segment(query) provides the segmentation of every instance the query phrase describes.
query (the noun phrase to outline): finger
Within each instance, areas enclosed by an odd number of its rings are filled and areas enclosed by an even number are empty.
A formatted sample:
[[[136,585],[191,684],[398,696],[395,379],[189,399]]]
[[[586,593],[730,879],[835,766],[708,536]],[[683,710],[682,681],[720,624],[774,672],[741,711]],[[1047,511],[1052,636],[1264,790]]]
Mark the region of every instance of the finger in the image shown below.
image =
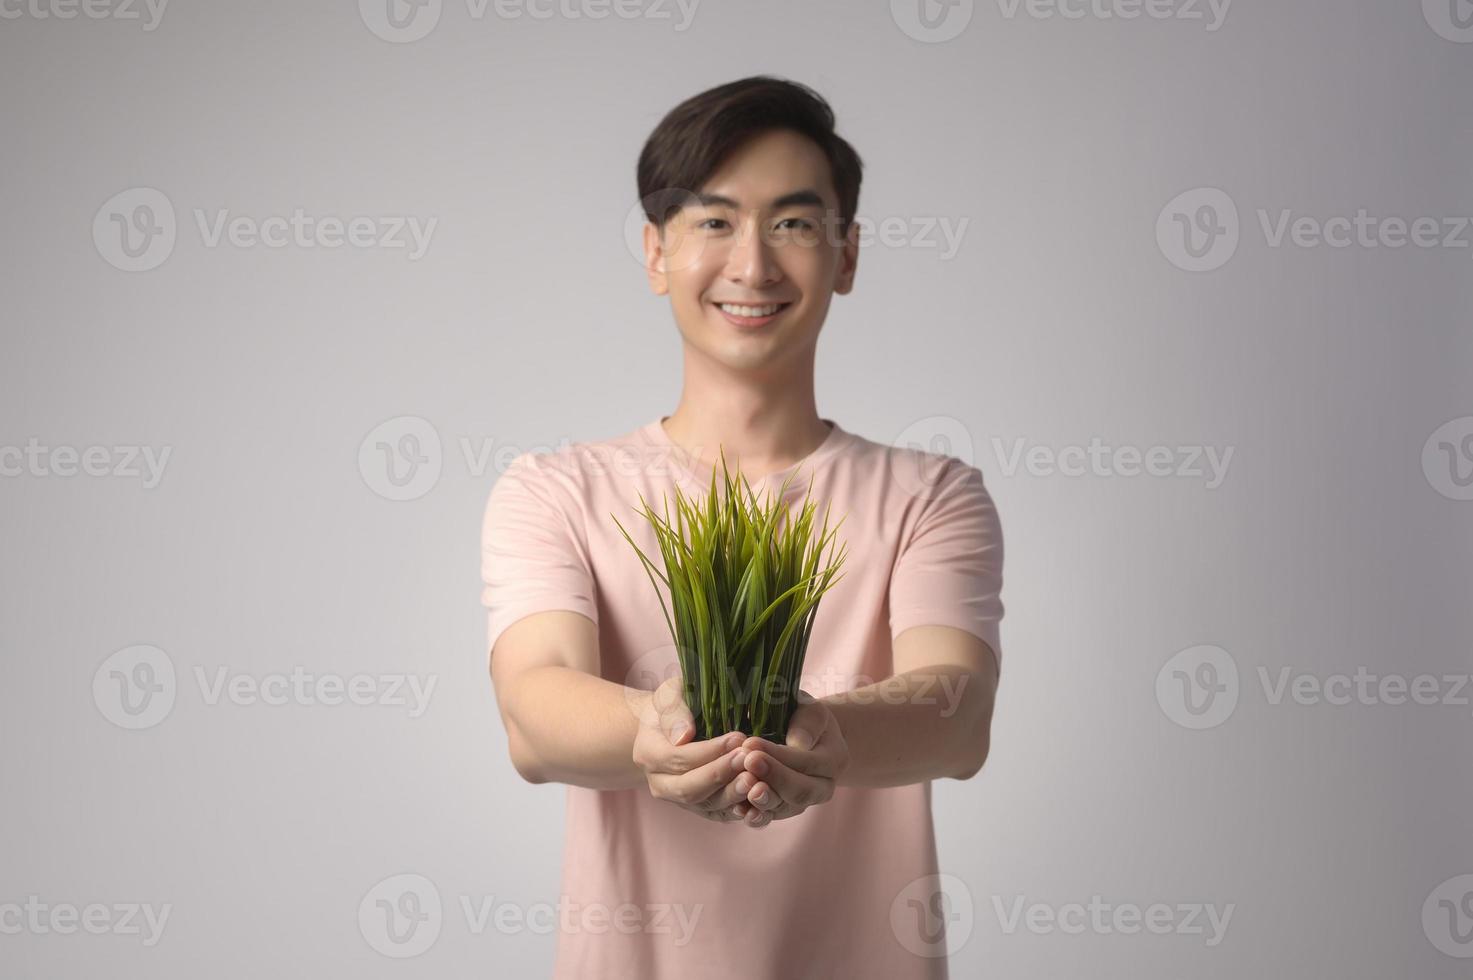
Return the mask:
[[[767,811],[754,811],[759,814],[763,825],[797,816],[804,812],[807,808],[796,807],[784,802],[779,805],[776,809]],[[747,817],[745,822],[751,823],[751,818]]]
[[[651,703],[658,716],[658,727],[665,733],[671,744],[680,745],[695,737],[694,717],[685,702],[682,679],[679,675],[668,678],[655,689]]]
[[[662,796],[688,806],[692,806],[704,803],[731,781],[736,770],[735,759],[741,748],[736,748],[712,761],[679,775],[658,773],[650,775],[649,780],[652,787],[658,788]]]
[[[715,822],[737,822],[745,819],[745,813],[739,813],[734,807],[718,810],[710,810],[699,807],[685,807],[687,809]]]
[[[743,816],[750,806],[747,802],[747,792],[757,779],[742,768],[742,760],[743,752],[739,751],[733,756],[732,771],[727,782],[704,803],[711,808],[729,808],[737,806],[743,807]]]
[[[771,812],[777,810],[784,802],[767,782],[759,781],[753,784],[747,795],[748,801],[757,809],[764,812]]]
[[[799,772],[770,757],[764,752],[750,754],[744,765],[748,771],[761,780],[748,795],[748,800],[764,809],[771,809],[777,804],[759,799],[757,795],[758,788],[764,788],[781,800],[800,806],[806,806],[827,800],[832,794],[832,780]]]
[[[693,719],[689,719],[691,731],[689,736],[682,734],[682,738],[676,739],[672,730],[679,722],[688,720],[681,716],[680,709],[685,705],[679,677],[677,676],[666,679],[639,702],[638,718],[641,726],[651,728],[664,734],[668,740],[677,744],[695,735]]]
[[[729,733],[723,737],[695,741],[676,746],[664,746],[653,751],[654,763],[652,767],[655,772],[669,776],[677,776],[687,774],[708,765],[740,748],[744,737],[739,733]]]
[[[759,809],[750,802],[749,795],[754,786],[761,782],[757,777],[743,769],[737,776],[712,799],[713,803],[717,798],[726,799],[728,793],[735,804],[745,810],[755,810]],[[739,757],[744,753],[737,753]]]
[[[794,712],[790,720],[785,740],[785,745],[802,750],[807,750],[816,746],[827,727],[831,715],[827,707],[819,704],[805,691],[800,690],[797,695],[800,705]]]
[[[776,821],[787,819],[797,816],[806,811],[806,807],[796,806],[781,800],[779,804],[774,810],[763,810],[753,807],[751,813],[742,821],[749,826],[760,827]]]
[[[707,816],[712,819],[718,819],[724,822],[745,822],[747,815],[753,810],[750,806],[743,804],[740,808],[736,806],[730,807],[723,810],[708,810],[701,808],[685,808]]]
[[[742,748],[748,752],[748,768],[752,772],[752,764],[765,758],[775,760],[792,770],[812,776],[833,779],[836,767],[831,745],[833,734],[831,728],[826,730],[812,749],[799,749],[789,745],[780,745],[759,737],[749,737],[744,740]],[[763,772],[755,772],[759,777],[764,776]]]

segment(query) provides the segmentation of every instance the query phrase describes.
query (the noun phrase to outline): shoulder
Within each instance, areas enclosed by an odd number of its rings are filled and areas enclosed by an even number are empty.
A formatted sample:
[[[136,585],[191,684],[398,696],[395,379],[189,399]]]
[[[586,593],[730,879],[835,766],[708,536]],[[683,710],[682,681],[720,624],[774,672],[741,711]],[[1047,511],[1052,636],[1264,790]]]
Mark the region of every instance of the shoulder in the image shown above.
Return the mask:
[[[566,439],[556,445],[528,446],[519,451],[505,450],[498,454],[502,464],[490,492],[493,501],[498,495],[529,494],[574,510],[580,503],[599,490],[609,477],[637,464],[632,462],[648,451],[637,430],[600,440],[570,441]]]
[[[851,455],[856,468],[883,482],[886,498],[906,511],[917,514],[934,509],[960,497],[986,497],[987,491],[981,470],[962,456],[950,451],[956,446],[948,440],[932,440],[928,449],[910,440],[889,444],[854,435]]]

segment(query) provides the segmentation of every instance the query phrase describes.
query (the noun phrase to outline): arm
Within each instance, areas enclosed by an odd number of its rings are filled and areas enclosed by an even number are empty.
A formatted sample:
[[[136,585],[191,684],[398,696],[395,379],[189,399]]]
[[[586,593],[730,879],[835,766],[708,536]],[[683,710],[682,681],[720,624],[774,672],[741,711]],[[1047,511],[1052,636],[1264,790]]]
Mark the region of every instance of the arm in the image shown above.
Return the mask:
[[[831,712],[848,747],[850,761],[837,780],[839,785],[894,786],[941,778],[968,779],[981,770],[990,748],[990,730],[999,673],[994,653],[984,641],[965,630],[944,626],[917,626],[903,631],[894,641],[895,675],[879,682],[822,699]]]
[[[750,809],[732,783],[740,771],[741,736],[693,741],[693,717],[681,699],[679,679],[674,677],[652,692],[627,687],[598,677],[597,625],[581,613],[551,610],[522,617],[502,632],[491,653],[491,673],[514,767],[530,783],[558,782],[603,790],[647,788],[651,794],[713,821],[728,822],[743,819]]]
[[[987,759],[999,673],[991,645],[955,626],[913,626],[896,637],[896,673],[881,681],[805,704],[793,714],[786,743],[779,746],[761,738],[748,738],[742,768],[747,769],[734,784],[754,807],[746,822],[751,825],[795,815],[834,796],[834,785],[903,785],[948,777],[961,781],[974,777]]]
[[[999,675],[998,661],[989,644],[965,630],[947,626],[916,626],[899,633],[894,643],[895,674],[881,682],[803,704],[794,714],[784,746],[753,737],[745,742],[744,772],[734,785],[754,808],[746,821],[752,826],[801,814],[808,807],[831,799],[835,785],[890,787],[947,777],[965,780],[979,772],[989,752],[991,719]]]
[[[639,692],[599,677],[597,625],[579,613],[557,610],[528,615],[505,629],[491,654],[491,674],[513,761],[518,772],[531,783],[562,782],[598,789],[625,789],[646,786],[645,772],[633,762],[632,748],[639,726],[639,708],[650,692]]]
[[[997,511],[979,469],[949,456],[931,481],[922,482],[926,500],[891,572],[890,595],[893,676],[865,688],[825,698],[850,748],[851,761],[840,782],[854,785],[894,786],[940,778],[968,779],[980,770],[988,755],[992,714],[1000,669],[998,623],[1002,615],[1003,534]]]

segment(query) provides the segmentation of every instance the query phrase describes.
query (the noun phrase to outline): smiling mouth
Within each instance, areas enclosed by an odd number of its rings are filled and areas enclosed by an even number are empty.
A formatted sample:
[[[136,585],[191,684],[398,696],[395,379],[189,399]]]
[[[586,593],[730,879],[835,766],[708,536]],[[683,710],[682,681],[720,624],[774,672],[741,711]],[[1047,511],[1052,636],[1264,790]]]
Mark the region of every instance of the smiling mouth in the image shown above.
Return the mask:
[[[791,306],[792,302],[756,305],[730,304],[713,304],[728,320],[742,326],[759,326],[771,321]]]

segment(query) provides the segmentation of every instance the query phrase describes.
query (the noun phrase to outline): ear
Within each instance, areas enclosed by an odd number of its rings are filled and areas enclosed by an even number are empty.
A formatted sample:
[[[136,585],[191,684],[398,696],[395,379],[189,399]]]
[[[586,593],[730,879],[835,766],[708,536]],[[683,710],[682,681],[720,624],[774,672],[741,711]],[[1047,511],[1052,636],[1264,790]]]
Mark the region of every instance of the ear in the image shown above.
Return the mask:
[[[840,257],[840,266],[836,276],[834,292],[843,295],[851,293],[856,272],[859,249],[859,228],[857,218],[851,220],[847,230]]]
[[[646,270],[652,292],[657,295],[667,294],[669,288],[666,270],[666,259],[662,233],[653,223],[646,221],[643,231],[643,241]]]

